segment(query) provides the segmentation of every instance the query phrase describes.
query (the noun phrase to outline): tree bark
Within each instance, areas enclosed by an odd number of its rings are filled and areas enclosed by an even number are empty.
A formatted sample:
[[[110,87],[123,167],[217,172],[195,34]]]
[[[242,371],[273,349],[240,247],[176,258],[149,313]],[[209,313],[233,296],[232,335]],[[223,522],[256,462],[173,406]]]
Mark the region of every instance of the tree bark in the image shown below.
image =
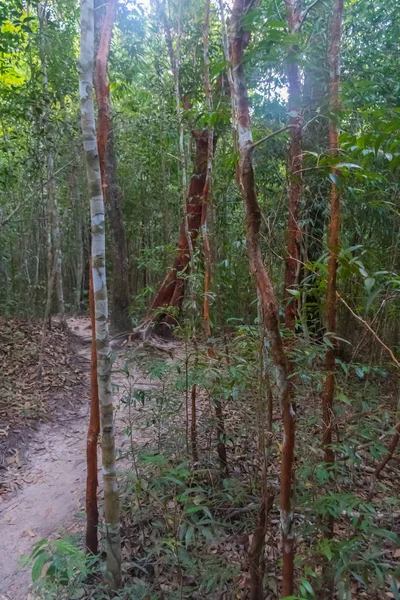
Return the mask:
[[[330,11],[324,3],[318,3],[314,9],[316,17],[315,29],[309,40],[308,49],[308,60],[304,70],[303,101],[303,121],[307,123],[303,133],[303,153],[315,152],[319,155],[327,153],[329,142],[329,125],[326,117],[327,111],[329,73],[328,62],[328,39],[326,25]],[[303,194],[304,199],[303,218],[304,222],[302,252],[302,262],[306,264],[310,262],[315,263],[321,259],[324,248],[324,233],[326,229],[326,200],[330,186],[328,181],[323,182],[317,172],[313,169],[304,173],[304,181]],[[317,285],[318,276],[312,271],[302,266],[300,280],[307,278],[309,282],[308,288],[303,295],[302,302],[308,333],[322,344],[323,338],[323,331],[321,299],[318,292]]]
[[[330,75],[330,109],[331,115],[329,133],[330,151],[333,158],[339,155],[339,144],[338,111],[340,107],[340,48],[342,24],[343,0],[336,0],[331,24],[329,53]],[[339,250],[340,212],[340,195],[336,180],[339,173],[337,167],[332,168],[333,179],[331,187],[330,213],[328,275],[327,290],[327,329],[329,335],[336,331],[337,295],[337,262]],[[323,444],[326,462],[331,466],[334,461],[334,454],[331,448],[332,440],[332,420],[333,400],[335,381],[335,340],[332,339],[332,347],[328,347],[325,364],[326,374],[325,388],[323,395]]]
[[[43,86],[45,94],[44,127],[46,140],[45,144],[47,156],[47,187],[48,201],[49,237],[48,243],[50,246],[48,271],[49,275],[47,285],[51,287],[47,293],[51,296],[53,292],[54,279],[55,279],[56,287],[58,307],[62,327],[66,328],[65,308],[62,275],[62,258],[61,239],[54,167],[54,160],[52,144],[48,141],[54,136],[51,120],[51,110],[50,106],[44,31],[47,25],[46,8],[42,3],[38,3],[37,9],[39,28],[40,59],[41,65]],[[51,278],[52,266],[51,250],[52,248],[55,256],[55,278]]]
[[[203,200],[203,193],[207,171],[208,147],[208,130],[191,131],[196,144],[196,150],[193,174],[190,183],[188,195],[186,202],[186,208],[190,245],[186,233],[185,218],[182,223],[177,251],[172,268],[163,280],[153,301],[148,318],[160,324],[158,329],[161,333],[169,331],[171,325],[177,320],[167,311],[163,312],[163,307],[172,307],[180,310],[184,296],[185,280],[189,270],[191,255],[189,246],[193,247],[197,239],[201,224]],[[155,311],[158,313],[152,315]]]
[[[123,223],[121,191],[117,179],[117,169],[111,120],[110,88],[108,80],[107,68],[113,28],[115,20],[118,0],[109,0],[105,17],[102,24],[94,74],[94,79],[98,112],[98,130],[97,137],[103,192],[105,200],[106,212],[110,224],[111,240],[111,252],[113,268],[112,287],[112,322],[115,327],[124,329],[129,326],[128,310],[130,303],[128,256],[124,222]]]
[[[203,317],[208,357],[212,360],[216,360],[216,355],[211,337],[212,333],[210,315],[210,300],[212,281],[213,259],[209,236],[208,224],[212,213],[212,173],[214,149],[214,133],[210,122],[207,131],[208,140],[207,145],[207,164],[206,177],[203,192],[201,226],[204,252],[205,274],[203,309]],[[206,0],[205,11],[205,19],[203,35],[204,55],[204,84],[207,110],[210,116],[212,109],[212,97],[209,60],[209,44],[210,12],[211,4],[210,0]],[[223,410],[221,401],[217,396],[214,400],[216,418],[217,442],[217,451],[222,476],[228,477],[229,473],[225,441],[225,426]]]
[[[263,463],[263,479],[261,487],[262,497],[257,518],[257,523],[249,550],[249,584],[250,600],[263,600],[263,578],[265,571],[265,561],[264,554],[269,510],[272,507],[274,496],[268,485],[267,476],[269,466],[270,450],[272,442],[273,398],[268,372],[268,362],[262,304],[260,295],[258,292],[258,318],[260,334],[260,379],[259,402],[259,448]],[[264,436],[267,431],[267,438]],[[265,404],[265,395],[267,400]]]
[[[299,275],[300,236],[301,232],[299,224],[300,214],[300,206],[302,191],[302,122],[300,69],[296,61],[299,48],[294,45],[290,50],[288,69],[289,95],[289,120],[291,141],[288,156],[289,198],[289,209],[287,239],[287,255],[285,267],[285,327],[294,333],[297,314],[298,302],[295,296],[291,295],[290,290],[297,290]],[[301,28],[301,0],[286,0],[287,19],[290,33],[295,35]]]
[[[100,419],[97,374],[97,365],[95,319],[95,311],[93,287],[92,265],[90,260],[89,272],[89,300],[92,334],[91,359],[91,390],[90,413],[87,441],[87,472],[86,495],[86,513],[87,517],[86,532],[86,545],[87,551],[95,555],[98,553],[98,523],[99,517],[97,499],[98,477],[97,473],[98,469],[97,450],[98,439],[100,431]]]
[[[119,496],[116,473],[112,391],[111,386],[111,352],[109,342],[108,319],[108,304],[106,279],[104,204],[102,190],[100,168],[97,146],[93,94],[94,28],[94,19],[93,0],[81,0],[81,30],[79,84],[81,111],[81,120],[90,202],[92,242],[92,272],[94,289],[96,345],[98,372],[98,386],[101,421],[101,443],[104,492],[105,532],[106,541],[107,567],[112,585],[118,588],[121,584],[121,550]]]
[[[331,156],[336,158],[339,154],[339,137],[338,114],[340,107],[340,51],[342,27],[343,0],[335,0],[330,30],[330,38],[328,58],[330,67],[329,96],[330,119],[329,126],[329,143]],[[328,335],[336,332],[337,297],[337,267],[339,248],[340,216],[340,193],[335,179],[341,174],[335,165],[332,169],[333,178],[331,187],[330,210],[330,223],[328,244],[329,248],[327,294],[326,305],[327,316],[326,320]],[[322,400],[323,421],[322,444],[324,451],[324,460],[330,470],[332,470],[335,458],[332,446],[333,414],[333,402],[335,383],[335,359],[336,355],[335,340],[331,339],[332,346],[327,347],[325,363],[326,377]],[[334,595],[334,586],[333,575],[325,561],[323,565],[323,577],[324,597],[330,600]],[[326,536],[331,540],[334,532],[334,520],[332,516],[328,516],[326,524]]]
[[[231,40],[232,56],[232,68],[238,119],[239,167],[240,185],[242,196],[246,209],[247,241],[250,269],[256,280],[263,308],[264,327],[270,343],[272,358],[275,366],[277,387],[282,412],[284,433],[282,457],[280,510],[283,560],[282,597],[293,595],[294,544],[293,525],[293,515],[291,507],[291,498],[295,433],[295,412],[291,400],[291,386],[288,377],[287,361],[279,327],[279,315],[274,291],[263,261],[260,245],[260,236],[261,214],[256,192],[252,154],[252,138],[248,97],[243,64],[243,56],[249,37],[242,28],[242,18],[250,4],[250,0],[235,0],[232,13],[232,36]]]
[[[205,279],[204,286],[203,315],[204,327],[207,343],[209,346],[211,337],[210,304],[212,261],[212,255],[208,230],[209,214],[212,209],[212,176],[214,135],[212,126],[209,123],[207,131],[208,140],[207,145],[207,164],[205,184],[203,189],[202,210],[201,225],[204,253]],[[206,0],[205,20],[203,36],[204,54],[204,83],[206,102],[206,107],[209,114],[212,112],[212,99],[209,64],[209,38],[210,16],[210,0]]]

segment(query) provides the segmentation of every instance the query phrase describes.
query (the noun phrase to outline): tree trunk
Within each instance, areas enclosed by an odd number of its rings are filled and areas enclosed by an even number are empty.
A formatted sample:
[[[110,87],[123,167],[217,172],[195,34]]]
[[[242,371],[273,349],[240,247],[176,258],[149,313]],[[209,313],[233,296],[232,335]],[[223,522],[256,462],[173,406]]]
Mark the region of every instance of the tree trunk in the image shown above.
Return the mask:
[[[289,291],[297,289],[299,276],[299,255],[301,230],[299,226],[301,197],[302,193],[302,132],[301,92],[300,71],[297,62],[298,46],[293,46],[290,50],[291,55],[288,67],[289,97],[289,120],[291,140],[288,157],[289,195],[289,209],[287,239],[287,253],[285,273],[285,326],[294,333],[297,313],[298,301]],[[295,35],[300,30],[301,22],[301,0],[286,0],[287,19],[290,33]]]
[[[294,408],[291,401],[291,386],[288,377],[287,361],[279,327],[279,315],[274,291],[263,261],[260,245],[260,236],[261,214],[256,192],[252,158],[253,148],[248,97],[243,64],[243,56],[249,37],[242,28],[242,18],[250,4],[250,0],[235,0],[232,13],[232,68],[238,119],[239,165],[240,184],[242,196],[246,209],[247,241],[250,269],[256,280],[263,308],[264,327],[270,343],[272,358],[275,366],[278,394],[282,411],[284,434],[282,454],[280,510],[281,518],[282,548],[283,558],[282,597],[293,595],[294,542],[293,527],[293,514],[291,508],[291,497],[295,435]]]
[[[331,156],[339,156],[339,131],[337,119],[340,106],[340,94],[339,90],[340,80],[340,47],[342,23],[343,0],[335,0],[335,6],[331,24],[331,36],[329,52],[330,74],[330,109],[331,113],[329,139]],[[331,188],[331,205],[329,239],[328,279],[327,290],[327,333],[332,333],[336,332],[337,292],[337,262],[339,250],[340,210],[340,195],[338,187],[335,181],[340,172],[333,166],[332,171],[334,178]],[[335,378],[335,339],[332,340],[333,347],[328,347],[326,355],[326,378],[323,396],[323,444],[325,451],[325,461],[329,464],[333,464],[334,460],[333,451],[330,447],[332,443],[332,415]]]
[[[208,228],[209,214],[212,209],[212,175],[213,157],[214,135],[212,126],[209,123],[207,131],[208,140],[207,145],[207,163],[206,176],[203,193],[201,225],[204,253],[205,277],[204,289],[203,312],[204,327],[207,343],[209,346],[211,335],[210,308],[211,276],[212,268],[212,256]],[[209,114],[212,112],[212,99],[209,64],[209,38],[210,16],[210,0],[206,0],[205,22],[203,35],[204,53],[204,83],[206,102],[206,107]]]
[[[38,365],[37,376],[38,381],[41,381],[43,366],[44,354],[46,341],[47,337],[48,321],[50,317],[52,298],[52,292],[54,285],[56,274],[56,257],[54,257],[53,265],[49,274],[48,277],[47,295],[45,308],[45,312],[43,320],[41,345],[40,349]]]
[[[55,259],[55,280],[56,284],[58,308],[62,327],[66,329],[65,308],[62,275],[62,256],[59,218],[54,169],[54,162],[53,151],[50,140],[54,135],[51,120],[51,111],[49,97],[44,31],[47,25],[46,8],[42,3],[38,3],[37,9],[39,28],[40,59],[41,65],[43,86],[45,93],[44,128],[46,140],[45,144],[47,155],[47,184],[48,206],[48,216],[50,229],[48,242],[50,247],[54,249]],[[52,258],[50,258],[48,268],[49,277],[48,278],[48,287],[55,285],[51,278],[52,262]],[[51,287],[47,294],[51,297],[52,293],[52,287]]]
[[[272,443],[273,397],[268,372],[268,364],[262,304],[260,295],[258,292],[258,318],[260,334],[260,371],[259,410],[259,448],[263,464],[263,479],[261,487],[262,497],[257,518],[257,523],[249,550],[249,584],[250,600],[263,600],[263,578],[265,571],[265,562],[264,553],[268,519],[268,515],[273,503],[274,495],[268,487],[267,476],[269,465],[270,450]],[[265,430],[268,434],[265,439]],[[265,404],[265,395],[267,400]]]
[[[72,174],[71,179],[72,184],[71,189],[73,196],[72,203],[75,208],[75,232],[76,254],[76,277],[75,300],[75,307],[78,314],[81,312],[82,289],[84,270],[84,244],[82,226],[81,198],[76,179]]]
[[[96,343],[98,374],[98,386],[101,421],[101,434],[102,466],[104,486],[104,501],[107,566],[112,585],[118,588],[121,584],[121,553],[119,495],[116,474],[112,392],[111,385],[111,352],[109,344],[108,317],[108,304],[106,280],[105,239],[104,205],[97,145],[93,95],[94,26],[93,0],[81,0],[81,34],[79,84],[81,111],[81,120],[90,200],[92,243],[92,267],[96,328]]]
[[[307,123],[303,136],[303,153],[315,152],[319,155],[326,154],[329,143],[327,109],[329,72],[328,63],[328,37],[326,31],[326,24],[328,17],[328,10],[326,4],[320,3],[315,6],[316,20],[315,30],[309,41],[308,56],[308,61],[304,69],[303,104],[303,121]],[[304,183],[303,192],[304,202],[303,217],[304,223],[302,251],[302,262],[306,264],[309,262],[314,263],[320,260],[324,250],[324,235],[326,224],[326,200],[330,186],[328,182],[321,181],[321,176],[312,168],[304,173]],[[300,280],[307,278],[309,282],[302,301],[305,318],[307,325],[307,332],[322,344],[324,331],[321,313],[321,301],[317,287],[318,275],[302,266]]]
[[[87,472],[86,495],[86,513],[87,517],[86,532],[86,547],[89,552],[95,555],[98,553],[98,516],[99,518],[97,499],[98,477],[97,473],[98,469],[97,451],[98,439],[100,428],[99,398],[98,394],[97,371],[96,336],[95,325],[95,311],[93,287],[92,265],[90,260],[89,272],[89,300],[92,334],[91,359],[91,390],[90,415],[87,442]]]
[[[342,26],[343,0],[335,0],[330,30],[329,58],[330,73],[329,90],[330,94],[329,101],[330,112],[329,135],[330,154],[334,157],[339,156],[339,137],[338,114],[340,107],[340,50]],[[331,187],[330,210],[330,223],[328,244],[329,248],[327,292],[326,306],[327,316],[326,322],[328,334],[334,333],[336,329],[337,297],[337,268],[339,248],[340,213],[340,193],[335,180],[340,174],[335,165],[332,169],[333,178]],[[333,400],[335,384],[335,360],[336,352],[334,339],[331,339],[332,345],[327,348],[325,363],[326,377],[322,400],[323,418],[323,426],[322,443],[324,450],[324,459],[328,468],[332,469],[334,464],[334,453],[332,449],[333,409]],[[334,591],[333,573],[329,573],[329,566],[325,562],[323,566],[323,582],[326,592],[326,598],[333,599]],[[327,529],[326,535],[329,539],[333,537],[334,527],[334,520],[332,516],[328,516],[326,525]]]
[[[160,286],[151,306],[151,312],[158,312],[154,315],[149,314],[149,319],[159,323],[158,330],[162,333],[169,331],[170,325],[177,321],[168,311],[163,312],[163,307],[180,309],[184,295],[185,278],[188,274],[190,263],[190,244],[193,248],[197,238],[201,224],[203,200],[203,193],[207,171],[208,147],[208,131],[191,131],[196,144],[196,150],[193,174],[190,183],[188,196],[186,202],[186,209],[190,243],[186,234],[185,218],[182,223],[177,251],[172,268],[166,276]]]
[[[94,76],[95,89],[98,108],[98,132],[97,137],[102,183],[107,216],[110,224],[113,272],[112,283],[112,322],[115,327],[125,329],[129,324],[128,310],[130,303],[129,278],[128,256],[124,223],[123,221],[121,192],[117,179],[117,169],[111,120],[110,88],[108,80],[107,67],[112,35],[116,14],[117,0],[109,0],[105,17],[102,24]]]
[[[212,281],[213,260],[208,228],[209,216],[212,212],[212,172],[214,149],[214,133],[210,122],[207,131],[208,140],[207,145],[207,168],[203,194],[201,225],[204,252],[205,274],[205,284],[204,289],[203,312],[204,329],[206,338],[208,356],[211,360],[215,360],[216,356],[213,343],[211,339],[210,302],[211,287]],[[229,474],[225,441],[225,427],[223,410],[220,398],[214,398],[215,411],[217,424],[216,428],[217,432],[217,452],[219,459],[221,473],[223,477],[228,477]],[[210,17],[210,0],[206,0],[205,20],[203,36],[204,50],[204,82],[207,112],[210,114],[212,110],[212,96],[209,65],[209,39]]]

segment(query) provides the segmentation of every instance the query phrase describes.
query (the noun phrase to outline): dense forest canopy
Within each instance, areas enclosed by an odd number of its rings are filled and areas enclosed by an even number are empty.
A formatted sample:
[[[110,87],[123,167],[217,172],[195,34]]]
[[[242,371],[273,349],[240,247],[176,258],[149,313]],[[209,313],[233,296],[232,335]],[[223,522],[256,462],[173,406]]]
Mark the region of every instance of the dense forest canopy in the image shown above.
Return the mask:
[[[400,599],[398,478],[400,331],[400,77],[400,4],[394,0],[233,0],[154,0],[148,1],[98,0],[5,0],[0,7],[0,307],[4,332],[22,330],[35,336],[35,390],[42,393],[56,364],[49,362],[56,335],[74,355],[71,331],[92,319],[91,391],[86,500],[86,541],[80,534],[58,546],[46,538],[30,555],[38,598],[194,598]],[[98,565],[97,448],[100,433],[103,479],[99,536],[107,557],[107,571]],[[5,379],[11,370],[2,377],[0,406],[9,419],[15,385]],[[3,333],[4,355],[11,356],[15,335]]]

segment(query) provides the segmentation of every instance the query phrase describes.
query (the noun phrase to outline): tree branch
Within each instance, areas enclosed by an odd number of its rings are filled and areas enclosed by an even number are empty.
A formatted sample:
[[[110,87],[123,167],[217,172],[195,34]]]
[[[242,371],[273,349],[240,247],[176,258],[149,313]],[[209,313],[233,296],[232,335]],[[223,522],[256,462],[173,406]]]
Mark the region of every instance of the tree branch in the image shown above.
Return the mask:
[[[1,221],[0,222],[0,227],[2,227],[8,223],[17,212],[27,204],[29,200],[35,196],[40,189],[41,186],[38,186],[31,194],[16,206],[14,210]],[[75,162],[74,160],[71,161],[54,172],[54,177],[59,173],[69,166]],[[43,187],[49,184],[51,180],[51,178],[42,183]]]
[[[389,346],[387,346],[369,324],[356,313],[353,310],[348,304],[341,296],[337,291],[336,293],[338,299],[342,302],[355,318],[361,322],[375,338],[379,343],[390,355],[392,359],[396,366],[400,368],[400,362],[396,358],[393,352]]]
[[[314,0],[303,12],[301,17],[300,26],[299,24],[299,29],[300,31],[309,13],[321,0]]]
[[[294,126],[292,125],[288,125],[284,127],[271,133],[257,141],[252,144],[249,148],[249,152],[252,152],[257,146],[266,141],[276,136],[281,133],[286,131],[292,128]]]

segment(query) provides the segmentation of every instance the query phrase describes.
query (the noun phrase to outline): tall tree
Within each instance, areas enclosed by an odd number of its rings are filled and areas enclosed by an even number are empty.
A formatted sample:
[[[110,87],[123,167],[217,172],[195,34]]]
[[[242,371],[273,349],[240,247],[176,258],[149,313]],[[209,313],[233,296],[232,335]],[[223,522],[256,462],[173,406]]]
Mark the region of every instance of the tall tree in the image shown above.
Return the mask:
[[[204,85],[207,111],[209,118],[207,133],[208,140],[207,147],[207,168],[203,191],[201,225],[204,253],[204,261],[205,265],[204,282],[203,316],[208,356],[211,360],[216,360],[216,355],[211,337],[210,299],[212,290],[212,275],[214,267],[213,255],[209,233],[209,223],[213,223],[212,184],[212,171],[215,141],[214,132],[211,122],[211,114],[213,106],[210,73],[209,40],[211,1],[205,0],[205,19],[203,31],[204,61]],[[229,474],[225,441],[225,428],[223,410],[221,401],[218,397],[214,399],[216,419],[217,441],[217,450],[221,472],[225,477]]]
[[[43,86],[45,94],[45,109],[43,115],[44,123],[46,156],[48,183],[46,187],[48,199],[48,219],[49,223],[48,244],[49,248],[48,259],[48,297],[52,297],[54,280],[56,284],[57,300],[61,323],[64,328],[66,327],[64,296],[62,273],[62,260],[61,239],[55,175],[53,144],[52,140],[53,136],[53,130],[51,122],[51,112],[47,68],[46,45],[45,40],[47,24],[47,18],[46,14],[47,6],[47,0],[43,3],[38,3],[37,8],[39,27],[39,34],[40,56]],[[54,267],[55,271],[55,278],[51,277],[51,272]],[[55,256],[53,268],[52,253]]]
[[[106,278],[104,205],[99,159],[97,147],[93,94],[94,28],[94,13],[93,0],[81,0],[81,33],[79,71],[79,87],[81,110],[81,121],[90,203],[92,242],[91,246],[92,256],[92,271],[95,309],[97,362],[98,372],[98,388],[101,422],[101,440],[106,539],[107,566],[113,586],[119,587],[121,583],[121,549],[120,526],[119,493],[117,484],[112,392],[111,383],[111,351],[109,343],[108,314],[108,304]]]
[[[186,204],[187,219],[182,222],[176,255],[171,269],[167,274],[162,282],[152,303],[149,318],[168,325],[175,322],[175,318],[168,312],[163,312],[163,307],[180,309],[184,295],[185,279],[189,271],[191,256],[191,251],[196,241],[200,229],[203,209],[203,192],[207,174],[208,148],[208,130],[193,130],[192,135],[196,145],[193,173],[190,183]],[[160,326],[158,330],[169,331],[169,327]],[[186,220],[189,234],[187,235]],[[156,315],[152,315],[156,310]]]
[[[340,52],[343,6],[343,0],[335,0],[334,10],[331,22],[330,33],[329,61],[330,67],[330,124],[329,133],[330,151],[334,164],[340,152],[339,141],[339,128],[338,121],[340,106]],[[337,298],[337,270],[339,247],[340,213],[340,193],[337,183],[337,179],[341,173],[335,165],[332,168],[332,179],[330,203],[329,249],[327,295],[327,327],[328,335],[334,334],[336,330]],[[333,400],[335,381],[335,340],[331,339],[332,344],[327,348],[325,365],[326,373],[326,378],[323,396],[323,443],[326,463],[332,465],[334,461],[334,454],[331,447],[332,439]]]
[[[244,52],[249,40],[248,33],[244,30],[242,18],[251,5],[251,0],[235,0],[232,12],[232,32],[231,37],[232,67],[238,124],[239,164],[239,176],[241,192],[246,211],[247,239],[247,247],[250,269],[255,278],[261,298],[265,330],[271,346],[271,352],[276,372],[276,379],[283,420],[284,436],[282,451],[280,509],[283,559],[282,597],[293,595],[294,585],[294,548],[293,515],[291,507],[291,501],[295,432],[295,413],[291,398],[291,385],[288,376],[288,366],[279,326],[279,316],[275,293],[263,261],[260,244],[261,213],[257,197],[253,161],[254,148],[251,127],[248,95],[243,64]]]
[[[330,29],[330,39],[328,56],[330,69],[329,90],[329,107],[330,111],[329,132],[329,143],[332,160],[336,162],[340,152],[339,137],[340,83],[340,58],[343,6],[343,0],[335,0]],[[334,165],[332,169],[332,178],[330,204],[330,220],[328,240],[329,251],[326,308],[327,335],[335,334],[337,325],[336,321],[337,309],[337,271],[339,248],[340,216],[340,191],[337,184],[337,179],[340,175],[340,170]],[[335,339],[331,339],[331,343],[327,349],[325,363],[326,377],[322,400],[323,414],[323,429],[322,440],[324,451],[324,459],[331,470],[335,459],[332,447],[333,409],[333,402],[335,383]],[[333,574],[327,572],[329,567],[325,564],[324,583],[326,590],[327,598],[334,598]],[[329,515],[327,521],[327,538],[333,538],[334,521],[333,516]]]
[[[285,278],[285,297],[286,301],[285,312],[285,323],[287,328],[294,332],[297,310],[297,298],[290,293],[297,287],[300,269],[299,256],[301,230],[299,225],[302,188],[302,119],[300,71],[298,63],[298,55],[299,49],[297,45],[293,45],[289,50],[288,65],[289,99],[288,105],[291,142],[289,147],[288,162],[289,196],[287,240],[287,252]],[[302,21],[301,0],[286,0],[287,19],[290,33],[294,35],[299,34]]]
[[[102,183],[107,217],[110,225],[111,239],[111,252],[113,268],[112,275],[112,324],[118,328],[126,328],[129,324],[128,310],[130,305],[129,272],[127,245],[122,210],[122,197],[117,178],[117,167],[111,119],[110,86],[108,80],[108,61],[118,0],[109,0],[104,19],[100,24],[101,18],[100,6],[96,13],[96,18],[101,32],[94,73],[94,81],[98,111],[98,129],[97,136]]]

